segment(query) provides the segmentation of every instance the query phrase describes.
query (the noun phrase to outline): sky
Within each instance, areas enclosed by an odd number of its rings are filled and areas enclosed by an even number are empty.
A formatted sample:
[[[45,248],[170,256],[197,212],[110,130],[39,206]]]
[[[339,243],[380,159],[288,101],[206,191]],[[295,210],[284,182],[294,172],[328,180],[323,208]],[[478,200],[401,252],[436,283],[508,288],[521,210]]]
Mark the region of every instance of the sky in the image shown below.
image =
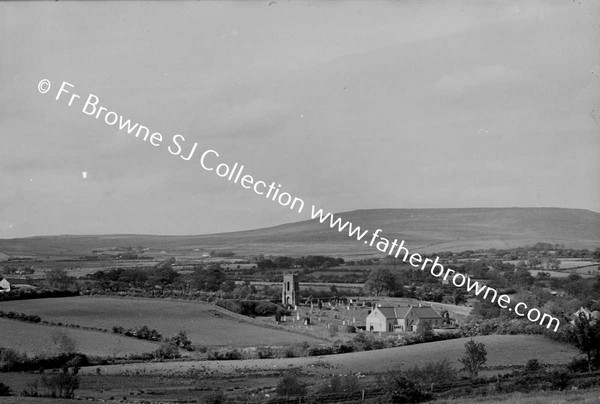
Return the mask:
[[[259,228],[309,219],[311,204],[332,212],[377,208],[551,207],[600,210],[600,1],[500,1],[296,2],[277,0],[242,2],[1,2],[0,12],[0,238],[66,234],[202,234]],[[254,178],[281,184],[281,189],[305,201],[307,208],[300,214],[202,168],[199,155],[208,149],[220,153],[211,164],[239,162]],[[161,133],[164,142],[157,147],[81,111],[90,92],[109,111]],[[185,137],[184,150],[198,143],[196,156],[188,161],[168,152],[175,133]],[[41,94],[37,83],[49,79],[50,91]],[[55,99],[62,82],[75,86]],[[68,105],[71,92],[81,96]]]

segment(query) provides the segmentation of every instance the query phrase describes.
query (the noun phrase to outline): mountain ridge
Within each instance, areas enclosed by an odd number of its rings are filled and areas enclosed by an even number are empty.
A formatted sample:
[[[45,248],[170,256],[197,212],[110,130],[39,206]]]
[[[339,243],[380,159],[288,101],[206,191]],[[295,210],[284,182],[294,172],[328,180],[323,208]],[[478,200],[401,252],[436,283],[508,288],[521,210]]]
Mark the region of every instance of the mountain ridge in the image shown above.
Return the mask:
[[[407,245],[422,252],[451,251],[486,248],[512,248],[538,242],[547,242],[573,248],[600,248],[600,213],[584,209],[511,207],[507,208],[428,208],[410,209],[394,208],[360,209],[333,215],[371,232],[382,228],[381,236],[390,239],[405,240]],[[0,252],[11,255],[26,255],[30,253],[89,253],[92,249],[121,246],[141,246],[173,252],[219,249],[228,249],[244,252],[265,252],[279,254],[300,255],[304,254],[373,255],[381,254],[374,248],[367,248],[345,232],[341,233],[329,227],[329,219],[322,223],[317,220],[307,220],[263,228],[222,233],[194,235],[159,235],[125,234],[34,236],[24,238],[0,239]]]

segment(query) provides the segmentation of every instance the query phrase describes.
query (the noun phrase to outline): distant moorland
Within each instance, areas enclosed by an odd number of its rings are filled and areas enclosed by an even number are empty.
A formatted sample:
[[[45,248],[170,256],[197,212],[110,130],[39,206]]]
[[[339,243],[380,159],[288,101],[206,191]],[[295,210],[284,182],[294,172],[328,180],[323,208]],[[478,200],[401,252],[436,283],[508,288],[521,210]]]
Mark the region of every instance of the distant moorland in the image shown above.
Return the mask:
[[[336,214],[352,224],[371,231],[382,228],[382,237],[404,239],[409,248],[427,253],[443,251],[462,251],[470,249],[510,248],[542,242],[562,245],[572,248],[596,248],[600,243],[600,213],[587,210],[554,208],[466,208],[462,209],[381,209],[359,210]],[[87,254],[94,249],[121,246],[141,246],[183,256],[194,256],[213,249],[234,249],[240,252],[295,255],[312,254],[326,254],[342,256],[359,256],[382,255],[376,249],[367,247],[338,231],[329,227],[328,222],[321,224],[315,219],[260,229],[216,234],[179,236],[139,235],[83,235],[44,236],[14,239],[0,239],[0,255],[63,255]]]

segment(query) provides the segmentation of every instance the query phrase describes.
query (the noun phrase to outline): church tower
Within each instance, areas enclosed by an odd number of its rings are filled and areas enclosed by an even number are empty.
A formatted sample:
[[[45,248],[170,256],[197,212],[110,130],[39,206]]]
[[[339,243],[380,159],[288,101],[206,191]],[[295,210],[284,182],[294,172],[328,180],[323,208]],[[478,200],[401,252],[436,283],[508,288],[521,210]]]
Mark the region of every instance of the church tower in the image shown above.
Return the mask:
[[[299,301],[299,282],[297,273],[285,273],[283,276],[282,304],[287,305],[293,306],[298,305]]]

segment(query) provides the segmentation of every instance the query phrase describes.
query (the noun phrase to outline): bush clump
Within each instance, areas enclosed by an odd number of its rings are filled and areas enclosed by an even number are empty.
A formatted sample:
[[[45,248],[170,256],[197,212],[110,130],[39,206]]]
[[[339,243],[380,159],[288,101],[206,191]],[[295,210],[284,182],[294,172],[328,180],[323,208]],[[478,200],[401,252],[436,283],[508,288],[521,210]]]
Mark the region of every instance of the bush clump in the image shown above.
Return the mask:
[[[175,343],[171,342],[162,342],[159,347],[154,353],[154,357],[158,359],[175,359],[180,357],[179,348]]]
[[[237,360],[242,359],[242,353],[236,349],[221,348],[217,351],[213,351],[209,352],[208,356],[208,360]]]
[[[11,391],[9,387],[3,383],[0,382],[0,396],[9,396],[11,393]]]
[[[251,317],[262,316],[270,316],[276,314],[278,310],[283,308],[279,305],[266,300],[249,300],[227,299],[220,299],[222,300],[217,300],[215,304],[220,307],[224,308],[235,313]]]

